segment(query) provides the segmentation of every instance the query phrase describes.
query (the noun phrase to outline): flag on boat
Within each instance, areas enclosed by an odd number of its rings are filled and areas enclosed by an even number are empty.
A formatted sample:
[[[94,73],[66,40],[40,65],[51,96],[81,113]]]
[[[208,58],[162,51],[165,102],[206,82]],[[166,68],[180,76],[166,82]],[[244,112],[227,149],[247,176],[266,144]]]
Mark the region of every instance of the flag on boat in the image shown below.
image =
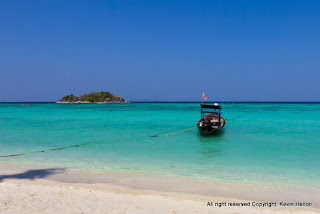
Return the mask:
[[[202,100],[207,100],[207,98],[205,94],[206,93],[202,93]]]

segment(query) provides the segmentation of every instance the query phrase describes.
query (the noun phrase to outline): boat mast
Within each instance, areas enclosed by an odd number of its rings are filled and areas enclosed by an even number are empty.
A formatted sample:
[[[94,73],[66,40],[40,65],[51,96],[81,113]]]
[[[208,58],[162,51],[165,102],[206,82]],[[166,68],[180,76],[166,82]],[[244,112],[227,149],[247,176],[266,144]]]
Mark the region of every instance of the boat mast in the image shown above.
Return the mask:
[[[202,96],[203,96],[204,90],[204,88],[201,95]],[[203,98],[201,98],[201,105],[203,101]]]
[[[202,114],[203,110],[202,106],[203,100],[203,98],[204,88],[201,95],[201,105],[200,103],[201,107],[201,119],[203,114],[203,112]]]

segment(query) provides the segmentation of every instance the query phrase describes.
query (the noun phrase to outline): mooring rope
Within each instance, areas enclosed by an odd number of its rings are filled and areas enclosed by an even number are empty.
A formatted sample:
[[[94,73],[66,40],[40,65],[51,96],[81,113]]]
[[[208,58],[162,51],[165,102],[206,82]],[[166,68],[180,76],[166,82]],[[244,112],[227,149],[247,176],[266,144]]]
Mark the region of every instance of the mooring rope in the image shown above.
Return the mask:
[[[169,133],[158,135],[154,135],[149,137],[158,137],[172,135],[183,132],[196,128],[198,127],[193,127],[191,128],[185,129],[180,131]],[[231,119],[226,119],[229,120],[234,120],[239,118],[245,114],[241,114],[243,115],[240,115],[236,117]]]
[[[229,120],[234,120],[240,118],[240,116],[237,116],[237,117],[229,119],[227,120],[231,121]]]
[[[22,153],[8,155],[4,155],[0,156],[1,157],[11,157],[20,156],[28,154],[37,153],[52,151],[65,149],[69,148],[76,147],[84,146],[90,144],[99,143],[103,141],[99,141],[97,142],[88,142],[80,144],[73,145],[69,146],[56,148],[41,150],[34,151]]]
[[[62,149],[74,148],[84,146],[91,144],[95,144],[100,143],[105,141],[98,141],[96,142],[88,142],[80,144],[73,145],[62,147],[48,149],[33,151],[21,153],[6,155],[1,155],[0,158],[11,157],[21,156],[23,155],[35,153],[41,153],[51,151],[64,150]],[[175,132],[159,135],[149,136],[152,137],[157,137],[171,135],[176,134],[182,132],[192,129],[197,127],[193,127],[191,128],[190,128],[182,130]],[[129,139],[133,139],[131,138],[126,138],[124,139],[118,139],[113,141],[115,141]],[[142,137],[145,138],[146,136]]]
[[[182,130],[175,132],[158,135],[154,135],[149,137],[159,137],[163,136],[172,135],[183,132],[196,128],[198,127],[194,127],[190,128]]]
[[[233,118],[227,120],[234,120],[239,118],[243,116],[244,115],[248,114],[249,113],[246,113],[239,115]]]
[[[88,142],[80,144],[72,145],[64,147],[55,148],[42,150],[33,151],[29,152],[14,154],[8,155],[4,155],[0,156],[0,158],[11,157],[21,156],[23,155],[35,153],[39,153],[51,151],[61,150],[69,148],[74,148],[84,146],[91,144],[95,144],[100,143],[105,141],[98,141],[96,142]],[[184,129],[179,131],[157,135],[149,136],[152,137],[159,137],[171,135],[171,136],[175,134],[187,131],[198,127],[192,127],[190,128]],[[113,141],[115,141],[129,139],[133,139],[131,138],[126,138],[124,139],[118,139]],[[240,117],[241,117],[241,115],[234,118],[228,120],[234,120]]]
[[[63,147],[54,148],[41,150],[33,151],[22,153],[8,155],[4,155],[0,156],[0,158],[3,157],[12,157],[24,155],[29,154],[35,153],[39,153],[51,151],[61,150],[71,148],[75,148],[92,144],[96,144],[106,142],[104,141],[96,141],[94,142],[86,142],[81,144],[77,144]],[[127,137],[129,138],[115,139],[107,142],[110,142],[108,143],[122,140],[132,139],[132,137]],[[147,136],[144,136],[140,137],[136,137],[136,139],[140,138],[144,138]]]

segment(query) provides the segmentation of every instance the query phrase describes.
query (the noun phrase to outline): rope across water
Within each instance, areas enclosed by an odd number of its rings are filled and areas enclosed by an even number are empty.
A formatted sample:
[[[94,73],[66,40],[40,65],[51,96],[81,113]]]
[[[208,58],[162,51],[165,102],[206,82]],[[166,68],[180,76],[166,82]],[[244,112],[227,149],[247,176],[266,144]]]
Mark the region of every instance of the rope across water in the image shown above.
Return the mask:
[[[88,145],[91,144],[96,144],[101,143],[106,141],[97,141],[95,142],[88,142],[80,144],[73,145],[62,147],[48,149],[33,151],[22,153],[13,154],[7,155],[1,155],[0,158],[13,157],[25,155],[27,154],[40,153],[51,151],[55,151],[60,150],[71,148],[75,148]],[[158,137],[162,136],[171,135],[179,133],[184,132],[191,129],[195,128],[197,127],[193,127],[191,128],[190,128],[182,130],[179,131],[166,134],[150,136],[151,137]],[[112,141],[117,141],[129,139],[133,139],[131,138],[121,138],[123,139],[118,139]],[[145,138],[149,136],[144,136],[142,137],[137,137],[140,138]]]
[[[56,148],[41,150],[34,151],[22,153],[8,155],[4,155],[0,156],[1,157],[11,157],[20,156],[28,154],[37,153],[52,151],[65,149],[69,148],[76,147],[84,146],[89,144],[100,143],[98,142],[88,142],[86,143],[78,144],[69,146]]]
[[[61,150],[71,148],[75,148],[88,145],[91,144],[95,144],[100,143],[105,141],[98,141],[96,142],[88,142],[80,144],[72,145],[64,147],[61,147],[49,149],[40,150],[28,152],[15,154],[5,155],[0,156],[0,158],[11,157],[21,156],[23,155],[35,153],[40,153],[44,152]],[[155,137],[172,136],[172,135],[180,133],[185,132],[192,129],[196,128],[198,127],[192,127],[190,128],[184,129],[179,131],[168,133],[157,135],[149,136],[151,137]],[[123,139],[118,139],[113,141],[116,141],[128,139],[133,139],[131,138],[127,138]],[[234,120],[240,117],[241,116],[238,116],[236,117],[228,120]],[[146,137],[141,137],[144,138]]]
[[[182,130],[175,132],[158,135],[154,135],[149,137],[158,137],[172,135],[183,132],[196,128],[198,127],[193,127],[191,128],[190,128]]]

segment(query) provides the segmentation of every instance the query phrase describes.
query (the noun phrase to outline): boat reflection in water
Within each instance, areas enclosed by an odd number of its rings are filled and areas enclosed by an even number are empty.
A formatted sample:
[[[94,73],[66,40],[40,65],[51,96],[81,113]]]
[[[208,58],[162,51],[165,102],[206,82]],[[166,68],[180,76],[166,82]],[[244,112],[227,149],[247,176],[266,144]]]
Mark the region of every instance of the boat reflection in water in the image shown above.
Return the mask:
[[[205,137],[201,134],[198,135],[198,140],[200,143],[200,152],[206,160],[212,158],[223,155],[222,154],[223,146],[223,141],[225,140],[225,136],[224,138],[225,131],[223,130],[219,130],[221,131],[218,131],[213,135],[206,137]]]

